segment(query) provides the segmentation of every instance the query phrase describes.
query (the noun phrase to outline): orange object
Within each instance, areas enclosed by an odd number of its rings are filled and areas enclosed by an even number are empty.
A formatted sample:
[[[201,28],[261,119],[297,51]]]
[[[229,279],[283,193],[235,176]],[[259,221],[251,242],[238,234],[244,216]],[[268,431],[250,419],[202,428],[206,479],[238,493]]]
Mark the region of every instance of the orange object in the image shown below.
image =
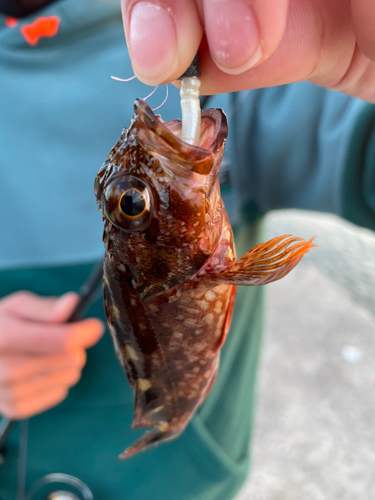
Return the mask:
[[[5,25],[9,28],[14,28],[18,23],[18,19],[17,19],[13,17],[9,16],[5,18]]]
[[[47,17],[42,17],[38,18],[31,24],[26,25],[22,26],[20,30],[28,44],[34,46],[38,43],[40,38],[45,37],[52,37],[56,35],[58,31],[60,20],[59,16],[49,16]]]

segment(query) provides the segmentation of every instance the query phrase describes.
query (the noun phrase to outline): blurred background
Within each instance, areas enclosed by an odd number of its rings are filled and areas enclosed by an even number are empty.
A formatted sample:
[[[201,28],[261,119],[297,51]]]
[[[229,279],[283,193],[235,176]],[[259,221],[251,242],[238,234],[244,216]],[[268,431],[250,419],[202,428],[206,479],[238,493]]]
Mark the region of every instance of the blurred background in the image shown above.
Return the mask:
[[[291,234],[305,238],[315,235],[318,248],[312,250],[289,276],[278,282],[267,286],[267,322],[258,380],[258,399],[255,434],[252,446],[252,473],[237,500],[368,500],[375,497],[375,234],[330,215],[294,210],[271,211],[266,220],[267,239],[282,234]]]

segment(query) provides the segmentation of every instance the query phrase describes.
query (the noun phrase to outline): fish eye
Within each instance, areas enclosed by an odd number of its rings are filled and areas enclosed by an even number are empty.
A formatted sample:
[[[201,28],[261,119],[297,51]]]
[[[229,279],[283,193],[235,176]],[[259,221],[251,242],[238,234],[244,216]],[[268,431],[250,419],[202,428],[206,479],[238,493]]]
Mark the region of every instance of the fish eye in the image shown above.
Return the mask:
[[[141,217],[146,209],[146,198],[143,193],[136,189],[132,188],[124,192],[121,196],[119,202],[119,209],[125,216],[134,218],[135,217]]]
[[[145,229],[148,225],[151,219],[153,203],[153,198],[151,189],[144,181],[129,175],[116,175],[108,184],[104,190],[104,204],[105,214],[112,223],[124,230],[130,232],[139,231]]]

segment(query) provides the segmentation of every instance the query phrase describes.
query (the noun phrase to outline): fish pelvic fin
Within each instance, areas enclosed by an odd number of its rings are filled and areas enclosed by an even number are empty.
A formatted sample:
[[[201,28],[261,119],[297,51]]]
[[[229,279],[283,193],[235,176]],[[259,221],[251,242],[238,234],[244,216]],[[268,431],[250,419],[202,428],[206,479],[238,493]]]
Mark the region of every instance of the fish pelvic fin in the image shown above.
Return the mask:
[[[299,262],[305,253],[306,253],[312,248],[317,246],[313,244],[313,238],[307,241],[288,235],[284,235],[272,239],[265,243],[256,246],[239,259],[233,262],[224,269],[213,274],[209,273],[199,278],[206,283],[215,284],[222,283],[236,285],[264,285],[279,280],[288,274]]]

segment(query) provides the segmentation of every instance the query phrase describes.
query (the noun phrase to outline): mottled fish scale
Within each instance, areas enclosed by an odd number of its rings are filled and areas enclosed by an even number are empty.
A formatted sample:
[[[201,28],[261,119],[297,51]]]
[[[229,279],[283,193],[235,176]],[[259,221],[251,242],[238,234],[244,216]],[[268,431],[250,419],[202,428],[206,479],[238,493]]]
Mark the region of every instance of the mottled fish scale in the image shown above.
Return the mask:
[[[121,457],[126,458],[155,444],[177,437],[184,429],[213,386],[219,364],[220,349],[228,332],[232,316],[237,285],[254,285],[272,282],[288,273],[314,244],[284,235],[256,247],[236,261],[232,230],[220,195],[218,171],[224,148],[227,131],[226,117],[220,109],[203,111],[200,147],[188,145],[179,139],[182,124],[176,119],[164,124],[143,101],[135,100],[135,114],[99,171],[95,183],[95,192],[105,223],[103,236],[106,252],[103,283],[104,305],[116,352],[134,391],[133,427],[154,427],[124,451]]]

